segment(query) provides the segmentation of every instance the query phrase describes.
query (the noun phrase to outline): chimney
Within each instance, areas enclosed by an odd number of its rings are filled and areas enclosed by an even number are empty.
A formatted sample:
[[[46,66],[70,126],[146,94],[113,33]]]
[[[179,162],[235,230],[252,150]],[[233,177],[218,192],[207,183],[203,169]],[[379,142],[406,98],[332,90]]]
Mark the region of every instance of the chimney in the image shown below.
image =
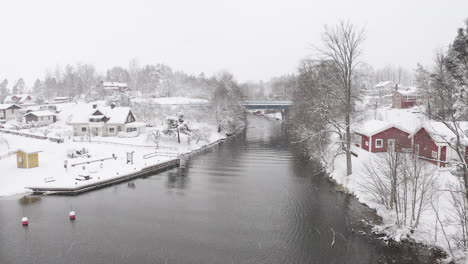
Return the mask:
[[[115,107],[115,103],[111,103],[110,107],[111,105],[111,109],[114,109]]]
[[[97,108],[97,104],[93,104],[92,106],[94,110],[95,109]]]

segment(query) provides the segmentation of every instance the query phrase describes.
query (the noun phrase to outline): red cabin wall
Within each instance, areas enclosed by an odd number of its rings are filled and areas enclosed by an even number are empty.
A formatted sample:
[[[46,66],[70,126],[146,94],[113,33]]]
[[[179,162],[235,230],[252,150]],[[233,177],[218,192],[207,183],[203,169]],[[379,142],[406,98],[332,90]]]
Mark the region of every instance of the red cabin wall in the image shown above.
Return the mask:
[[[437,161],[431,160],[435,158],[432,157],[432,151],[434,151],[438,152],[438,147],[424,128],[421,128],[414,136],[414,145],[418,144],[419,146],[419,156],[426,158],[430,162],[436,165],[437,165]],[[442,147],[441,150],[441,154],[440,156],[442,161],[445,161],[446,155],[446,147]]]
[[[354,145],[357,147],[359,147],[368,151],[369,151],[369,137],[358,133],[354,133],[357,135],[361,136],[361,141],[359,145],[357,144]]]
[[[395,139],[395,150],[399,152],[400,152],[405,148],[409,149],[410,147],[411,149],[411,140],[409,137],[409,133],[403,131],[397,128],[393,127],[386,130],[376,134],[372,136],[372,151],[373,153],[382,152],[387,152],[388,148],[388,139]],[[377,139],[383,139],[383,147],[381,148],[376,148],[376,143]]]
[[[401,102],[401,108],[410,108],[416,105],[416,102],[412,101],[408,101],[410,102]]]
[[[362,136],[361,147],[362,148],[366,150],[367,151],[369,151],[369,137],[368,137],[364,135],[360,135]]]
[[[446,158],[447,146],[442,146],[441,149],[440,160],[442,161],[446,161]],[[446,163],[441,162],[440,165],[441,167],[445,167]]]

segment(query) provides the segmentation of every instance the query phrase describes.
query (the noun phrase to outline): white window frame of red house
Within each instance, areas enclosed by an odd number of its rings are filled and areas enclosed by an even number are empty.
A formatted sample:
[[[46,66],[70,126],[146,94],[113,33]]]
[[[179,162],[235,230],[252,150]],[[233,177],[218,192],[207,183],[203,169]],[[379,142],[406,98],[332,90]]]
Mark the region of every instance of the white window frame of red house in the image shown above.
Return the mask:
[[[383,143],[384,143],[383,139],[376,139],[375,142],[375,146],[376,144],[375,148],[383,148]],[[380,144],[378,143],[379,141],[380,143]]]
[[[415,154],[418,155],[419,155],[419,146],[420,148],[419,144],[415,144]]]
[[[431,157],[435,159],[438,159],[438,152],[436,151],[432,151],[431,153]]]

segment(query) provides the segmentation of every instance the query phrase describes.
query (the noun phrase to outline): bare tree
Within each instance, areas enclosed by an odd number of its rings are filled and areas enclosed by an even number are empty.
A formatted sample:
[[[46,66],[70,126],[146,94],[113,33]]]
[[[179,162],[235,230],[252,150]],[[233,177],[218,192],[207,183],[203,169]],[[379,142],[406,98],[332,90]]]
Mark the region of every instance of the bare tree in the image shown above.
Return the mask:
[[[199,129],[193,129],[191,134],[191,138],[194,140],[196,140],[196,144],[200,143],[198,142],[200,141],[204,141],[209,142],[209,139],[210,131],[208,127],[203,127]]]
[[[436,196],[438,188],[436,179],[437,175],[435,166],[420,159],[415,155],[411,153],[390,152],[378,154],[366,163],[364,172],[366,176],[360,186],[365,192],[370,193],[376,202],[381,204],[394,213],[396,225],[399,227],[408,226],[412,229],[416,229],[420,222],[420,218],[422,213],[429,208]]]
[[[157,129],[152,129],[154,130],[147,131],[147,140],[152,142],[156,144],[157,147],[159,147],[159,145],[161,138],[160,131]]]
[[[338,73],[339,86],[341,89],[339,96],[344,99],[345,113],[345,128],[347,137],[345,149],[347,164],[347,175],[352,174],[351,149],[351,133],[350,128],[353,99],[352,97],[353,93],[353,80],[356,68],[359,63],[359,59],[362,54],[362,45],[365,38],[365,33],[363,29],[359,29],[351,23],[342,21],[340,23],[334,26],[325,26],[325,30],[322,37],[323,45],[325,47],[317,49],[324,56],[326,60],[331,60]]]
[[[47,135],[51,133],[51,130],[47,127],[46,127],[39,129],[39,130],[42,135],[46,137]]]
[[[436,56],[434,68],[431,74],[431,79],[430,86],[432,96],[437,97],[437,105],[434,105],[430,112],[426,111],[426,115],[435,120],[440,122],[451,131],[453,135],[449,138],[445,136],[441,137],[451,150],[455,151],[457,162],[453,163],[457,171],[457,175],[461,177],[465,191],[464,191],[467,201],[468,199],[468,173],[468,166],[465,148],[468,135],[468,127],[462,122],[468,118],[468,105],[466,102],[466,92],[464,87],[459,87],[456,80],[451,74],[447,65],[449,59],[442,52],[438,52]]]

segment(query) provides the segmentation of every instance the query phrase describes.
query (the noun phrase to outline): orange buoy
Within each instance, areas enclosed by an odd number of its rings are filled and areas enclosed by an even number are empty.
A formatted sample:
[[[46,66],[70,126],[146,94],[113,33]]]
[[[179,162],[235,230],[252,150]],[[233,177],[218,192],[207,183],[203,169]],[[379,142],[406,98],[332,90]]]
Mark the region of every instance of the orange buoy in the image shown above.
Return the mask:
[[[24,217],[21,219],[22,225],[28,225],[29,222],[27,217]]]
[[[76,216],[76,215],[75,211],[70,211],[69,214],[69,219],[74,220],[75,220]]]

